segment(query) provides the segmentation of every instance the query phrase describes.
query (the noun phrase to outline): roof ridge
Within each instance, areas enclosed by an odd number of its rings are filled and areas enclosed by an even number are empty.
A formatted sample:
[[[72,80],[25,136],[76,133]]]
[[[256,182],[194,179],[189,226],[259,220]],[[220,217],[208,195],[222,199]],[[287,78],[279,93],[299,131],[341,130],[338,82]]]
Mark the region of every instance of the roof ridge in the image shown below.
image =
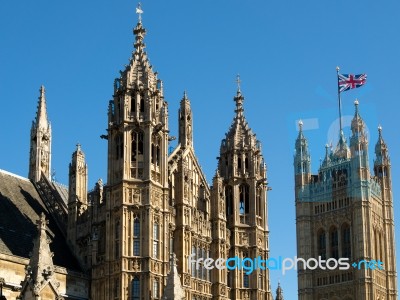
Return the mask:
[[[29,182],[30,180],[28,178],[24,177],[21,176],[11,172],[1,169],[0,168],[0,173],[3,173],[10,176],[16,177],[16,178],[24,180]]]

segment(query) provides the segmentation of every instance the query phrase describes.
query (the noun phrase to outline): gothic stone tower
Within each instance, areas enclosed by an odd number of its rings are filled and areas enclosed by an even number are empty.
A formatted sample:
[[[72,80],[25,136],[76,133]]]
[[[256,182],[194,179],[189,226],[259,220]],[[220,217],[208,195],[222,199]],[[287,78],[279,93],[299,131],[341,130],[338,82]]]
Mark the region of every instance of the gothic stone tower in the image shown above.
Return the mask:
[[[85,155],[81,148],[81,144],[78,144],[76,149],[73,153],[71,162],[69,166],[69,181],[68,204],[68,222],[67,235],[68,241],[71,246],[76,257],[80,260],[81,264],[88,268],[87,258],[83,258],[87,255],[87,249],[82,246],[82,242],[79,242],[84,231],[82,229],[80,224],[83,217],[88,208],[88,167],[85,160]]]
[[[140,20],[134,30],[136,40],[134,45],[135,49],[129,63],[119,78],[115,80],[113,100],[109,102],[108,123],[108,183],[104,190],[106,210],[105,231],[101,238],[105,238],[105,260],[93,269],[92,293],[93,299],[160,299],[165,277],[169,270],[169,237],[170,215],[168,197],[167,151],[168,143],[168,115],[167,104],[164,100],[162,83],[152,69],[145,51],[144,37],[146,32]],[[103,270],[104,274],[99,274],[98,269]]]
[[[260,257],[265,260],[269,258],[269,234],[267,214],[267,200],[266,196],[267,188],[266,168],[261,151],[261,143],[257,140],[255,135],[250,128],[244,116],[243,102],[244,98],[239,88],[234,99],[236,106],[236,114],[231,127],[221,145],[217,174],[214,180],[214,189],[218,189],[214,197],[215,211],[219,209],[218,213],[213,213],[213,224],[220,230],[213,230],[216,234],[214,238],[216,252],[227,257],[253,258]],[[251,274],[246,274],[244,269],[237,269],[227,272],[227,282],[221,280],[220,286],[221,290],[227,285],[230,289],[230,299],[272,299],[268,270],[255,269]],[[225,252],[224,240],[229,239],[229,249]],[[217,199],[222,194],[226,202],[219,204]],[[229,229],[229,235],[224,232],[225,228]],[[214,271],[218,276],[222,276],[221,272]]]
[[[45,92],[44,86],[41,86],[36,119],[32,123],[31,132],[30,147],[29,170],[28,178],[34,182],[38,182],[41,178],[42,174],[48,178],[51,176],[51,126],[47,114]]]
[[[375,148],[374,172],[372,176],[369,165],[368,144],[364,122],[359,113],[357,99],[355,105],[355,115],[351,124],[352,133],[349,147],[342,131],[335,150],[331,153],[327,145],[325,158],[321,164],[317,174],[311,174],[311,161],[307,140],[304,135],[301,122],[299,122],[299,134],[296,142],[294,159],[297,239],[297,256],[304,259],[320,257],[325,260],[331,258],[349,258],[350,264],[364,260],[381,260],[385,266],[383,270],[367,270],[363,267],[359,270],[352,266],[347,270],[323,270],[318,268],[314,270],[305,270],[300,262],[298,272],[299,300],[341,299],[346,300],[370,300],[381,299],[392,300],[397,299],[397,290],[394,231],[393,202],[391,188],[391,168],[387,147],[382,137],[382,131],[379,126],[379,138]]]

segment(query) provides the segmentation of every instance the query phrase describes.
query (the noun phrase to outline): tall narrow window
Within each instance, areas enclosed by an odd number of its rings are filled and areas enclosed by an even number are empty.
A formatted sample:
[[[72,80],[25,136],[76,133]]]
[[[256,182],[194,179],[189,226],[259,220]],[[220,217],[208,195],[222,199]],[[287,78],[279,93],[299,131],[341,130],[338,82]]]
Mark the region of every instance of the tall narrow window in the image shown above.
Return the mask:
[[[225,187],[225,191],[226,207],[226,215],[229,216],[233,213],[233,198],[232,187],[228,185],[228,186]]]
[[[375,250],[375,259],[379,259],[380,255],[379,246],[378,233],[376,229],[374,231]]]
[[[249,288],[249,275],[248,275],[244,273],[243,278],[243,287],[245,288]]]
[[[115,224],[115,254],[115,258],[119,258],[120,256],[120,249],[119,245],[120,241],[120,221],[116,221]]]
[[[154,279],[153,284],[153,295],[154,299],[159,299],[159,281],[158,279]]]
[[[134,228],[133,233],[134,231],[133,238],[133,255],[135,256],[139,256],[140,254],[140,222],[138,218],[136,218],[134,222]]]
[[[249,168],[249,160],[246,154],[245,161],[245,170],[247,171]]]
[[[144,137],[143,132],[139,131],[133,131],[131,135],[131,169],[132,167],[131,173],[131,177],[136,178],[141,178],[143,174],[144,149],[143,144],[144,146]]]
[[[192,277],[196,277],[196,260],[199,258],[196,256],[197,250],[196,252],[196,247],[194,246],[192,246],[192,256],[193,260],[192,258],[191,269]]]
[[[338,231],[336,227],[332,227],[330,231],[330,257],[333,258],[338,259],[339,254],[338,251]]]
[[[239,156],[238,158],[238,170],[241,170],[242,168],[242,160]]]
[[[144,95],[142,92],[140,95],[140,112],[144,113],[143,112],[145,111],[145,102]]]
[[[123,144],[123,136],[119,134],[119,135],[116,136],[114,142],[115,140],[115,158],[118,159],[123,158],[123,149],[124,151]]]
[[[132,300],[140,300],[140,282],[139,278],[135,277],[132,282]]]
[[[343,224],[341,233],[342,245],[342,257],[347,258],[351,258],[351,243],[350,226],[347,224]]]
[[[321,230],[318,231],[318,256],[321,256],[321,259],[326,259],[326,235],[325,231],[321,229]]]
[[[257,188],[256,201],[256,215],[261,216],[262,216],[262,211],[261,213],[262,207],[262,201],[261,203],[262,199],[262,190],[261,188]]]
[[[239,188],[239,212],[241,215],[249,213],[249,186],[245,184],[242,184]]]
[[[154,223],[153,228],[153,255],[155,258],[159,258],[159,243],[160,227],[158,223]]]
[[[134,95],[136,94],[132,95],[131,100],[131,112],[132,114],[136,112],[136,95]]]
[[[119,295],[120,285],[119,279],[117,278],[115,278],[114,281],[114,298],[117,299],[118,299]]]
[[[159,136],[158,136],[154,138],[153,138],[151,150],[151,161],[156,167],[160,166],[160,145],[161,141]]]

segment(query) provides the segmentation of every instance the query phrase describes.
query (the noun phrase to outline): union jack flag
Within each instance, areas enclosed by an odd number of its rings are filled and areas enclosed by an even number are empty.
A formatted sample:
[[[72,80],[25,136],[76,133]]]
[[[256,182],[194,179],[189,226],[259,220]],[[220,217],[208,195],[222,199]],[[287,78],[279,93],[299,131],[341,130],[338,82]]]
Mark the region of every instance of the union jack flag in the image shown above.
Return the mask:
[[[360,87],[366,83],[367,75],[365,74],[360,74],[356,75],[352,74],[338,74],[338,84],[339,92],[347,91],[347,90]]]

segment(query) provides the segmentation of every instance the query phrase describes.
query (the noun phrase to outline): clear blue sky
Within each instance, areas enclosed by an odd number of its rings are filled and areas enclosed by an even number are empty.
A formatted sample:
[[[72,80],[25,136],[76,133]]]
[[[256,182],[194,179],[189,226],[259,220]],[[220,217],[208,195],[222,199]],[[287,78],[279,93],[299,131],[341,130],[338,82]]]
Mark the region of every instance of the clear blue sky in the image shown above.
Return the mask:
[[[336,73],[335,68],[338,64],[344,72],[368,73],[367,86],[343,94],[343,115],[353,115],[353,100],[359,96],[361,113],[370,129],[370,155],[372,161],[378,123],[382,124],[384,137],[392,155],[393,183],[395,204],[397,249],[400,249],[399,197],[400,143],[398,132],[400,81],[398,73],[400,61],[399,22],[400,2],[396,1],[292,1],[239,0],[165,1],[149,1],[143,0],[143,22],[148,32],[146,39],[147,49],[151,61],[164,83],[166,99],[169,103],[171,131],[176,135],[178,102],[186,88],[193,105],[195,150],[210,183],[215,171],[220,142],[232,121],[234,110],[235,78],[237,73],[241,74],[246,116],[251,126],[263,144],[263,151],[268,167],[269,182],[273,189],[269,194],[269,216],[271,256],[294,256],[296,252],[293,177],[293,151],[296,134],[295,121],[300,118],[315,119],[306,132],[312,150],[313,170],[316,171],[326,143],[335,139],[336,134],[329,133],[329,127],[337,118]],[[28,170],[29,136],[31,122],[35,115],[39,87],[43,83],[47,89],[48,110],[53,128],[53,155],[52,162],[58,182],[67,183],[68,164],[76,143],[80,142],[86,154],[89,167],[90,189],[98,178],[106,179],[106,142],[99,138],[107,126],[106,112],[113,90],[113,80],[128,61],[133,47],[132,29],[136,23],[135,1],[112,1],[98,0],[76,1],[26,1],[0,1],[0,71],[1,127],[0,168],[25,176]],[[284,276],[272,271],[272,289],[276,290],[277,282],[281,281],[286,299],[297,299],[297,273],[293,271]]]

